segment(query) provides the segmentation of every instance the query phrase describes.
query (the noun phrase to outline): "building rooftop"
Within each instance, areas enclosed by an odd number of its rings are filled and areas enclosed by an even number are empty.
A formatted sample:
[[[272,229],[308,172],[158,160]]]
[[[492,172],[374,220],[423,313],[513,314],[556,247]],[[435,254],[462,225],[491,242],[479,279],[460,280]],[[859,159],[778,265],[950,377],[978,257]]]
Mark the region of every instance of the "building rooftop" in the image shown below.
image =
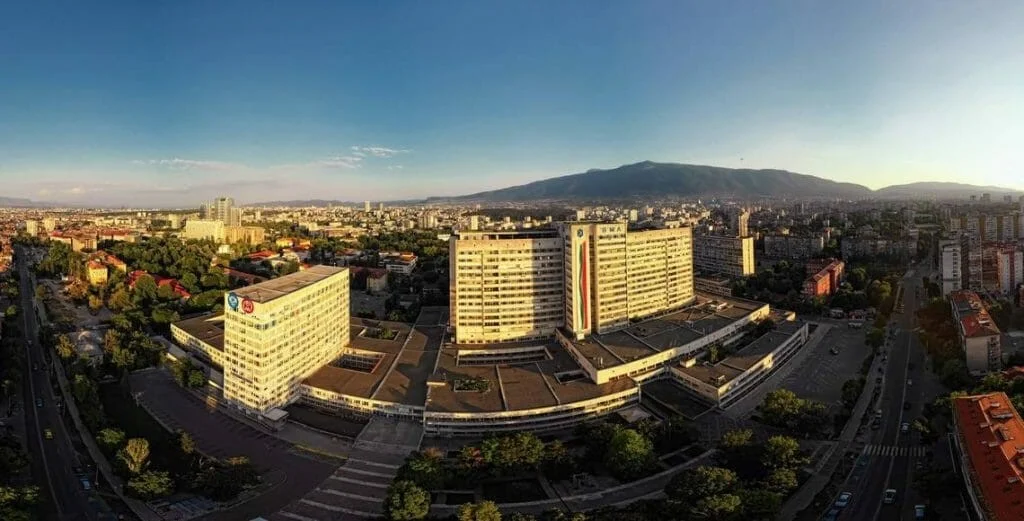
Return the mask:
[[[979,495],[984,498],[983,504],[993,521],[1016,521],[1024,519],[1024,480],[1024,423],[1005,392],[956,398],[953,402],[962,449],[970,466],[971,478]]]
[[[681,365],[676,368],[681,371],[702,381],[716,384],[720,386],[731,381],[758,363],[786,341],[791,338],[793,334],[806,325],[805,321],[794,321],[777,324],[776,329],[762,335],[733,355],[726,358],[713,365],[704,365],[698,364],[688,367]]]
[[[960,329],[964,337],[971,338],[999,335],[1000,331],[991,317],[980,297],[974,291],[961,290],[950,293],[950,301],[955,317],[959,324]]]
[[[224,351],[224,314],[222,312],[214,314],[205,314],[176,322],[173,325],[181,329],[190,335],[220,351]]]
[[[746,300],[698,293],[696,302],[672,313],[640,322],[614,332],[591,335],[583,340],[573,341],[573,346],[598,369],[606,368],[650,356],[658,352],[682,346],[730,325],[766,305]]]
[[[305,270],[260,283],[237,289],[233,292],[241,298],[247,298],[257,303],[265,303],[286,295],[310,285],[321,281],[338,273],[344,272],[347,268],[342,268],[323,265],[318,265]]]

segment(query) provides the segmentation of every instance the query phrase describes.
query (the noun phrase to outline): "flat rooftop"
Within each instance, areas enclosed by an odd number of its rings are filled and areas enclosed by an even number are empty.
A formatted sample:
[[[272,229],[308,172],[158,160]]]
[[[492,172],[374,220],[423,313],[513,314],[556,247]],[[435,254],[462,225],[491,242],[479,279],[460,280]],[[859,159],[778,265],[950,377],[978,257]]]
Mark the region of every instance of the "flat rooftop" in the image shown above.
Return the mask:
[[[478,345],[449,345],[442,349],[435,378],[445,384],[431,386],[426,410],[432,412],[491,412],[514,411],[557,406],[604,396],[635,387],[631,379],[621,379],[601,385],[594,384],[587,379],[574,361],[556,341],[539,342],[539,341],[516,344],[522,348],[533,348],[546,354],[542,360],[519,363],[498,363],[487,365],[459,365],[459,351],[479,353],[491,350],[498,352],[508,348],[510,344]],[[485,391],[455,391],[456,381],[485,379],[489,388]]]
[[[176,322],[173,325],[181,329],[190,335],[220,351],[224,351],[224,314],[222,312],[214,314],[205,314]]]
[[[305,380],[306,385],[343,394],[417,406],[422,406],[426,399],[426,383],[432,371],[437,352],[440,348],[442,328],[411,328],[408,324],[402,323],[353,318],[350,322],[350,343],[347,347],[361,357],[376,355],[380,357],[371,372],[347,367],[343,362],[348,354],[319,369]],[[395,336],[391,339],[373,338],[374,333],[390,330]]]
[[[713,365],[703,365],[699,364],[688,367],[680,365],[676,368],[684,373],[707,383],[716,383],[720,386],[731,381],[760,362],[768,355],[789,339],[801,328],[807,323],[803,321],[795,321],[777,324],[776,329],[766,333],[751,342],[736,353]]]
[[[598,369],[611,367],[643,358],[665,350],[683,346],[730,325],[766,304],[745,300],[698,293],[696,302],[671,313],[639,322],[623,329],[607,333],[593,334],[583,340],[573,342],[574,347]]]
[[[317,265],[301,271],[263,282],[234,290],[235,294],[242,298],[247,298],[257,303],[265,303],[286,295],[310,285],[347,270],[346,268],[322,265]]]

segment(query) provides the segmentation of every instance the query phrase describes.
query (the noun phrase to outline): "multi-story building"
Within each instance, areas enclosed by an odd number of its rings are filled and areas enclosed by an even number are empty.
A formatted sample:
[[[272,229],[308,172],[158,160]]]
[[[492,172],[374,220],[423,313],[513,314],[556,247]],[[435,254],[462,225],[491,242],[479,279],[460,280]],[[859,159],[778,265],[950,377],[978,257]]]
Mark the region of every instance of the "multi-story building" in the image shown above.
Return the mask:
[[[215,219],[190,219],[186,222],[182,236],[184,239],[205,240],[212,240],[218,242],[223,242],[225,238],[225,225],[223,221]]]
[[[1024,519],[1024,502],[1019,498],[1024,497],[1024,473],[1022,463],[1021,440],[1024,440],[1024,423],[1009,397],[1004,392],[958,397],[952,400],[957,460],[970,497],[970,507],[974,514],[973,518],[985,521],[1016,521]]]
[[[940,260],[940,265],[942,276],[942,292],[943,296],[947,296],[951,293],[963,289],[962,278],[962,272],[963,268],[962,264],[961,253],[962,249],[959,241],[951,240],[943,240],[939,242]]]
[[[553,336],[554,330],[564,323],[563,259],[562,240],[554,230],[511,232],[463,232],[450,238],[450,283],[451,323],[455,330],[454,339],[459,343],[480,343],[512,341]]]
[[[749,236],[749,223],[750,213],[745,209],[740,209],[735,214],[732,221],[732,231],[739,237],[745,237]]]
[[[277,421],[283,416],[279,409],[299,399],[301,381],[339,356],[349,341],[349,276],[347,269],[327,266],[315,266],[306,270],[261,283],[237,289],[225,296],[223,397],[228,404],[250,415]]]
[[[753,274],[755,270],[754,247],[754,238],[749,236],[736,237],[713,235],[698,235],[694,237],[694,265],[696,269],[712,273],[720,273],[733,277],[743,277]]]
[[[912,239],[889,239],[874,237],[843,237],[840,244],[841,254],[844,259],[863,257],[872,257],[884,254],[902,256],[910,256],[916,253],[916,242]]]
[[[211,215],[207,218],[220,221],[226,225],[239,225],[240,223],[232,222],[232,210],[234,206],[234,202],[233,198],[227,197],[219,197],[214,199],[209,209]]]
[[[578,339],[592,332],[604,332],[627,325],[632,320],[638,320],[681,307],[694,301],[692,230],[688,227],[635,231],[628,231],[625,223],[565,223],[560,228],[564,243],[563,250],[565,281],[565,325]]]
[[[1001,369],[1002,362],[1001,341],[1001,334],[988,312],[983,302],[977,294],[971,291],[962,290],[950,294],[950,303],[953,317],[956,323],[960,345],[965,353],[967,368],[972,375],[980,375]]]
[[[243,243],[249,245],[255,245],[262,244],[265,240],[265,229],[260,226],[224,226],[224,242],[230,244]]]
[[[87,277],[90,285],[101,285],[106,284],[108,277],[108,270],[107,266],[100,262],[95,260],[89,260],[86,264]]]
[[[25,233],[30,236],[34,237],[38,235],[39,231],[39,222],[35,220],[25,220]]]
[[[1004,295],[1012,296],[1014,291],[1020,284],[1024,283],[1024,253],[1017,247],[1013,245],[1005,245],[997,251],[997,260],[998,290]]]
[[[1021,212],[1015,212],[1007,214],[970,214],[951,217],[949,228],[953,233],[962,233],[970,238],[972,242],[983,242],[1010,241],[1024,237],[1024,228],[1021,224]]]
[[[826,245],[823,235],[768,235],[764,239],[765,256],[774,259],[784,259],[803,260],[820,255]]]
[[[824,259],[808,262],[807,270],[810,274],[805,281],[802,293],[806,296],[811,298],[835,294],[838,290],[844,273],[845,262],[835,259]]]

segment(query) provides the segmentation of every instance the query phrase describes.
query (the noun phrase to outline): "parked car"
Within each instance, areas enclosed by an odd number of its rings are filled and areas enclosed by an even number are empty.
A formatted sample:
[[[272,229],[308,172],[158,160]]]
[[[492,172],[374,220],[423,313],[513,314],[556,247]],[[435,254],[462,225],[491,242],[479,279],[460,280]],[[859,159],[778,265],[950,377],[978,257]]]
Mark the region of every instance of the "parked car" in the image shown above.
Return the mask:
[[[841,512],[841,510],[837,508],[831,508],[822,519],[822,521],[837,521],[838,517]]]
[[[82,477],[84,478],[80,478],[80,483],[83,489],[87,491],[91,489],[91,485],[90,481],[86,478]]]
[[[895,489],[885,489],[883,496],[883,504],[891,504],[895,503],[897,493]]]
[[[834,355],[838,355],[840,352],[836,347],[833,347],[830,349],[830,353]]]
[[[54,439],[53,431],[48,428],[44,430],[44,435],[45,439],[50,440]]]
[[[902,422],[900,427],[901,433],[905,434],[909,432],[909,423],[906,422]]]
[[[43,407],[43,399],[41,398],[37,398],[36,401],[36,406],[40,408]]]
[[[849,503],[852,498],[852,492],[842,492],[837,498],[834,504],[834,507],[839,508],[845,508]]]
[[[921,521],[925,519],[925,512],[926,508],[924,504],[919,504],[914,507],[915,516],[915,520]]]

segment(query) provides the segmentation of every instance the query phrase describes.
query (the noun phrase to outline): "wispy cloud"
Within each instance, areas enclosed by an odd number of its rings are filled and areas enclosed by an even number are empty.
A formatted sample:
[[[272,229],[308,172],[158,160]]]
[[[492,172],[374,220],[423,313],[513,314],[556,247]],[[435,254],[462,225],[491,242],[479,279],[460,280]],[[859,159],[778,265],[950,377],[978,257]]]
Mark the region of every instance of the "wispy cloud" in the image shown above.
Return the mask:
[[[396,165],[392,165],[388,166],[388,170],[400,170],[404,169],[404,166],[400,164]]]
[[[219,170],[219,171],[240,169],[246,167],[243,165],[227,162],[203,160],[197,160],[176,158],[170,159],[159,159],[137,160],[132,161],[132,164],[140,166],[153,166],[175,170]]]
[[[319,160],[312,163],[313,166],[319,166],[335,168],[341,168],[352,169],[361,168],[362,156],[352,155],[338,156],[332,156],[325,159]]]
[[[390,158],[400,154],[404,154],[410,152],[408,149],[399,149],[377,146],[352,146],[351,149],[355,154],[364,154],[379,158]]]

